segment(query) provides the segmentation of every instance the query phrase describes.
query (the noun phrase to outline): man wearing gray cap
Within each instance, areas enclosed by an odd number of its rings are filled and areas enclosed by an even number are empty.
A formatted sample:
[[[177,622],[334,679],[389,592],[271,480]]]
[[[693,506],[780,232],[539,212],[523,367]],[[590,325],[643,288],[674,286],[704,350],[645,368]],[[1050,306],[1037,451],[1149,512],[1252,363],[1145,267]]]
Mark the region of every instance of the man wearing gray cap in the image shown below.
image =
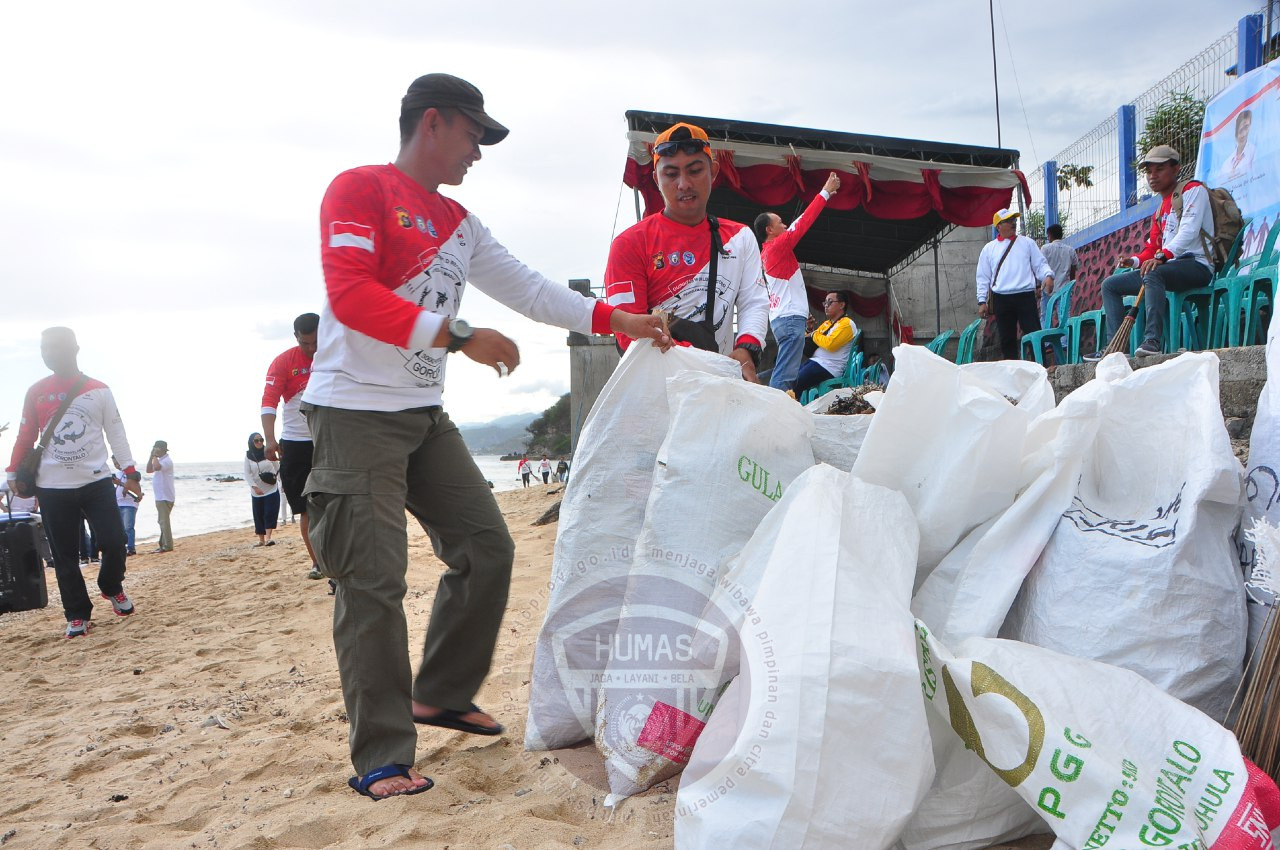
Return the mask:
[[[1181,292],[1206,286],[1213,277],[1213,266],[1206,254],[1202,232],[1210,238],[1214,235],[1214,224],[1207,191],[1199,181],[1186,181],[1181,191],[1181,215],[1177,211],[1176,201],[1180,170],[1179,153],[1169,145],[1160,145],[1151,149],[1140,163],[1152,191],[1161,196],[1161,203],[1152,221],[1149,235],[1142,249],[1135,256],[1120,256],[1119,266],[1137,270],[1118,272],[1103,280],[1101,289],[1108,330],[1112,332],[1121,325],[1125,312],[1123,297],[1136,294],[1143,288],[1146,310],[1146,321],[1143,341],[1134,353],[1141,358],[1161,353],[1165,317],[1168,312],[1166,291]],[[1101,352],[1083,358],[1092,362],[1101,359]],[[1099,346],[1104,347],[1106,342],[1099,339]]]
[[[432,782],[414,769],[417,723],[482,735],[499,735],[504,728],[472,702],[489,669],[507,597],[514,546],[491,491],[442,405],[447,355],[456,351],[504,376],[520,365],[517,344],[497,330],[472,327],[457,317],[467,282],[529,318],[585,334],[617,332],[671,346],[658,317],[622,312],[544,277],[511,257],[472,213],[437,191],[441,184],[458,185],[481,155],[480,146],[501,142],[509,130],[488,115],[478,88],[450,74],[430,74],[413,81],[400,105],[400,151],[393,164],[355,168],[334,178],[321,205],[321,236],[326,295],[303,409],[314,440],[313,466],[305,491],[319,570],[336,582],[334,640],[350,729],[353,790],[375,799],[427,791]],[[406,509],[427,531],[446,570],[439,581],[419,671],[411,676],[404,609],[407,560]]]

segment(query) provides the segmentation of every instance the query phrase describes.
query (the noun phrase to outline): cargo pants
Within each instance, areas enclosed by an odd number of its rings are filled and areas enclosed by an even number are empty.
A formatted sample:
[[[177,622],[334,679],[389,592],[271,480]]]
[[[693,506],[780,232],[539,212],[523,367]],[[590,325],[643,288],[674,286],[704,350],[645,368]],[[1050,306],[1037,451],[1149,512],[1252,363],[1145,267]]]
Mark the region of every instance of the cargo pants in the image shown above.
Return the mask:
[[[410,699],[442,708],[466,711],[488,673],[508,595],[515,547],[491,490],[448,415],[438,406],[393,412],[357,411],[303,404],[314,442],[314,462],[304,491],[310,523],[309,532],[321,573],[337,582],[333,634],[347,715],[352,763],[359,776],[387,764],[414,764],[417,744]],[[411,674],[404,602],[408,553],[406,509],[428,532],[437,555],[448,567],[439,580],[419,670]]]

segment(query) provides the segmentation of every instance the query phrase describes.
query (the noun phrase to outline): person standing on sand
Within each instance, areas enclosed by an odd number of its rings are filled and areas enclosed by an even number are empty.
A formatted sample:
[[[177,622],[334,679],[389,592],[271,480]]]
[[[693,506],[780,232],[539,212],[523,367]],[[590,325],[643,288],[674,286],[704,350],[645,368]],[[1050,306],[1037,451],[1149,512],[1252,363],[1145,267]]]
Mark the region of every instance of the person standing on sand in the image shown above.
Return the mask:
[[[279,461],[279,483],[290,508],[299,519],[300,532],[312,565],[307,579],[322,579],[308,532],[309,528],[306,502],[303,491],[312,466],[313,444],[306,420],[301,413],[302,393],[308,382],[315,352],[319,317],[316,313],[304,313],[295,318],[293,325],[297,345],[278,355],[271,363],[266,374],[260,412],[267,460]],[[283,401],[283,420],[280,438],[277,443],[275,431],[277,406]]]
[[[276,545],[271,535],[277,526],[280,500],[277,479],[278,465],[266,457],[263,435],[256,432],[250,435],[244,463],[244,478],[251,490],[252,515],[259,546]]]
[[[109,387],[81,373],[77,360],[79,348],[73,330],[55,326],[41,333],[41,354],[46,366],[54,372],[28,389],[7,475],[9,488],[23,496],[38,496],[45,530],[52,548],[54,566],[67,624],[65,636],[71,638],[87,635],[93,607],[78,561],[82,516],[93,525],[102,554],[97,580],[99,590],[118,616],[132,615],[136,607],[123,589],[126,554],[125,531],[117,508],[106,442],[123,465],[126,477],[136,470],[121,417]],[[52,431],[37,466],[34,492],[21,492],[16,484],[17,469],[46,431]],[[127,488],[138,493],[137,482],[127,477]]]
[[[530,486],[532,474],[532,470],[527,457],[522,457],[518,464],[517,472],[522,479],[523,485],[526,488]]]
[[[558,284],[513,259],[471,212],[437,192],[441,184],[458,185],[481,155],[480,146],[500,142],[509,132],[485,112],[481,91],[458,77],[436,73],[415,79],[400,104],[400,150],[394,163],[350,169],[332,180],[321,205],[321,255],[326,292],[314,362],[303,405],[315,444],[314,465],[305,490],[312,538],[321,572],[335,580],[334,641],[350,729],[351,788],[373,799],[425,792],[433,783],[414,768],[417,723],[494,736],[504,728],[472,702],[489,669],[508,593],[515,548],[495,499],[442,403],[447,356],[456,351],[504,376],[520,365],[516,344],[497,330],[472,327],[457,316],[467,282],[531,319],[582,333],[616,333],[651,339],[664,350],[671,345],[658,317],[624,313]],[[428,530],[436,553],[444,563],[417,675],[411,675],[404,608],[407,562],[406,509]]]
[[[167,442],[163,440],[156,440],[145,470],[154,476],[151,483],[153,495],[156,504],[160,533],[157,549],[152,553],[164,553],[172,551],[174,547],[170,518],[176,499],[174,480],[173,462],[168,453]]]
[[[543,479],[544,485],[549,483],[550,476],[552,469],[551,464],[547,455],[543,454],[542,458],[539,465],[539,471]]]

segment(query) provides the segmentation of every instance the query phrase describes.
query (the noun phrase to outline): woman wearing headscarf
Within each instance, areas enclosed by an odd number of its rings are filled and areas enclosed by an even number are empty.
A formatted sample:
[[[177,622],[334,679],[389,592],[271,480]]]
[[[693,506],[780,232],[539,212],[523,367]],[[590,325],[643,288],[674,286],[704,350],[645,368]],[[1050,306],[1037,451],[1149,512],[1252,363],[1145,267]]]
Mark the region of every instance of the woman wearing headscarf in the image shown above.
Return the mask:
[[[258,546],[276,545],[271,536],[277,525],[280,500],[277,480],[278,464],[266,458],[263,435],[255,432],[249,437],[244,466],[244,477],[252,492],[252,510],[255,532],[259,539]]]

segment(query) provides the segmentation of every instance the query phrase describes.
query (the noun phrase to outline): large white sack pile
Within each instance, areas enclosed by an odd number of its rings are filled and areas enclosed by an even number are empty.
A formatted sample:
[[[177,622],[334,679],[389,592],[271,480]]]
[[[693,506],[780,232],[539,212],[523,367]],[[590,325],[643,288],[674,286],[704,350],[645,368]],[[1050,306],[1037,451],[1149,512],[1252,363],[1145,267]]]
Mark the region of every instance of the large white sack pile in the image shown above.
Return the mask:
[[[1145,846],[1251,847],[1249,816],[1280,824],[1270,780],[1254,774],[1220,724],[1242,672],[1247,629],[1240,552],[1232,540],[1246,492],[1218,408],[1216,356],[1193,353],[1134,373],[1121,356],[1102,362],[1094,379],[1057,405],[1042,367],[1018,361],[957,366],[917,346],[898,347],[895,376],[869,416],[817,416],[781,394],[737,380],[734,360],[687,350],[664,353],[633,346],[601,396],[584,430],[561,515],[548,615],[536,648],[527,748],[561,747],[593,734],[606,763],[612,804],[684,769],[677,801],[677,846],[900,848],[904,850],[976,850],[1038,832],[1056,833],[1055,849]],[[1175,741],[1195,746],[1205,766],[1194,782],[1165,778],[1184,793],[1176,827],[1148,802],[1168,800],[1157,776]],[[1126,791],[1125,831],[1149,821],[1153,845],[1104,839],[1118,827],[1116,788]],[[1080,761],[1079,784],[1061,787],[1040,780],[1073,770]],[[1092,760],[1062,747],[1088,740]],[[1029,694],[1046,725],[1027,721]]]

